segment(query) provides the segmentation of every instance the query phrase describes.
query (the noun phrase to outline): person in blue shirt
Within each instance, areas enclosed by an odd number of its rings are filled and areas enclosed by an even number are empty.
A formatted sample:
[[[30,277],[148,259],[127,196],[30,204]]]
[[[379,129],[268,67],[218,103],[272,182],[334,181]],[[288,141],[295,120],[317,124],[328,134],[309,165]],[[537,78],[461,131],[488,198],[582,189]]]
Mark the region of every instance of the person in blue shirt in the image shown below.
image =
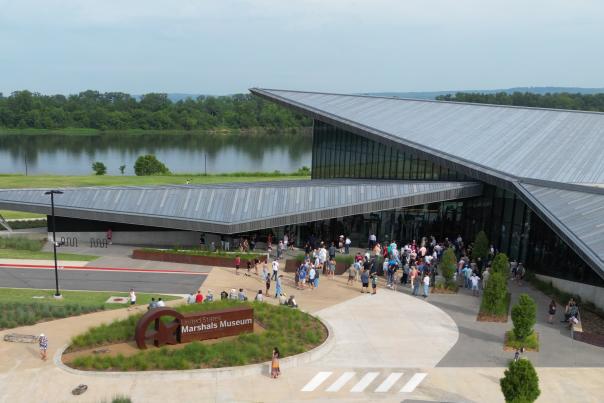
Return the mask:
[[[368,287],[369,285],[369,273],[367,270],[363,270],[361,274],[361,280],[362,286],[361,293],[369,293]]]

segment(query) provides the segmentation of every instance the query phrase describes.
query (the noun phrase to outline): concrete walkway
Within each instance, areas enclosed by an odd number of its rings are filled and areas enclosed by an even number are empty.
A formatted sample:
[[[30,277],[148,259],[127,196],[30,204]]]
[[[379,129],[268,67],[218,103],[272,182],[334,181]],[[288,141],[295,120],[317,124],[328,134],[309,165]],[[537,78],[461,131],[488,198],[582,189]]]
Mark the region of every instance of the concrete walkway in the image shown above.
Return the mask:
[[[503,402],[498,382],[504,371],[496,362],[484,367],[478,357],[482,346],[472,349],[472,344],[482,340],[494,352],[499,342],[480,324],[460,321],[464,314],[469,318],[476,315],[476,303],[464,293],[457,295],[429,296],[428,301],[380,287],[377,295],[361,295],[357,284],[350,288],[341,277],[333,280],[322,277],[319,289],[299,291],[292,288],[291,274],[286,274],[285,293],[295,294],[301,308],[313,313],[329,324],[335,338],[335,346],[315,361],[285,370],[279,380],[268,378],[268,365],[263,375],[234,375],[226,379],[209,379],[190,373],[172,373],[168,376],[150,373],[115,375],[104,373],[70,373],[49,362],[41,362],[37,355],[37,346],[0,342],[0,402],[98,402],[119,393],[130,396],[134,402],[205,401],[235,402],[240,401],[348,401],[361,402],[374,401]],[[603,368],[538,368],[543,402],[597,402],[604,396]],[[36,334],[42,331],[49,335],[51,356],[74,335],[83,332],[87,327],[126,316],[129,312],[118,310],[43,323],[13,331]],[[257,277],[235,276],[232,269],[214,268],[203,286],[204,293],[210,287],[216,296],[222,289],[245,288],[250,296],[264,284]],[[71,397],[70,390],[81,383],[90,387],[83,396]],[[461,352],[459,356],[450,356],[458,348]],[[508,357],[500,352],[498,359]],[[441,366],[449,361],[450,367]],[[503,329],[512,325],[499,325]]]

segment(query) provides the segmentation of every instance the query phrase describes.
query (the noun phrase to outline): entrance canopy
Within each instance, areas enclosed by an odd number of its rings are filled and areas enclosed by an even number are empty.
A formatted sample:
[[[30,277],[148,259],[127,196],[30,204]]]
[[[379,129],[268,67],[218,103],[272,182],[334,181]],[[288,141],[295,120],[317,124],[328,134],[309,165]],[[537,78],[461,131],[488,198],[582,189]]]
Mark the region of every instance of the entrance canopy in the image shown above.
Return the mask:
[[[94,187],[61,189],[64,193],[55,197],[55,212],[57,216],[213,233],[231,234],[302,223],[429,203],[479,196],[482,192],[482,184],[473,182],[436,182],[356,180],[310,180],[200,185],[181,185],[146,187]],[[0,191],[0,208],[46,214],[50,214],[50,197],[44,194],[45,189],[9,189]]]

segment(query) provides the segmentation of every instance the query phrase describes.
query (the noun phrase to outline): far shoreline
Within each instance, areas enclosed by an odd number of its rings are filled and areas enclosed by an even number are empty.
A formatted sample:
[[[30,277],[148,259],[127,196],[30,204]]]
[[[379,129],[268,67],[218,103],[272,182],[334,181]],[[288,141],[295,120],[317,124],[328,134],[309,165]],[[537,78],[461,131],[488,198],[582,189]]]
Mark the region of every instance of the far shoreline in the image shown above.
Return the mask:
[[[240,129],[226,128],[202,129],[189,130],[181,129],[164,129],[160,130],[152,129],[138,129],[108,130],[89,128],[64,128],[58,129],[20,128],[0,128],[0,136],[13,136],[17,135],[30,136],[56,135],[73,136],[141,136],[145,135],[188,136],[241,136],[260,137],[282,135],[297,135],[312,136],[312,127],[267,128],[265,127],[257,127],[255,128],[244,128]]]

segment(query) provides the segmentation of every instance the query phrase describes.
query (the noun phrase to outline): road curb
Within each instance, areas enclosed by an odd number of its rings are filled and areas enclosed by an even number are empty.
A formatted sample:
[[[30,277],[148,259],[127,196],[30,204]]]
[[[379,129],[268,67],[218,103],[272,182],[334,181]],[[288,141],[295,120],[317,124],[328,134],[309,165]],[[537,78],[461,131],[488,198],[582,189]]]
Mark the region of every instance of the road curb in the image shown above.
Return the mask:
[[[122,378],[168,379],[181,380],[213,380],[217,381],[235,377],[241,377],[253,375],[262,375],[269,376],[270,366],[270,361],[242,366],[204,369],[161,371],[136,371],[122,372],[100,371],[84,371],[72,368],[64,364],[61,359],[62,355],[69,345],[66,344],[55,352],[53,360],[55,365],[60,369],[74,375],[83,376],[113,378],[117,379]],[[327,322],[320,320],[326,328],[328,332],[328,337],[322,344],[309,351],[293,356],[282,358],[280,361],[280,368],[285,369],[292,368],[318,360],[328,354],[335,346],[335,337],[333,329]]]

